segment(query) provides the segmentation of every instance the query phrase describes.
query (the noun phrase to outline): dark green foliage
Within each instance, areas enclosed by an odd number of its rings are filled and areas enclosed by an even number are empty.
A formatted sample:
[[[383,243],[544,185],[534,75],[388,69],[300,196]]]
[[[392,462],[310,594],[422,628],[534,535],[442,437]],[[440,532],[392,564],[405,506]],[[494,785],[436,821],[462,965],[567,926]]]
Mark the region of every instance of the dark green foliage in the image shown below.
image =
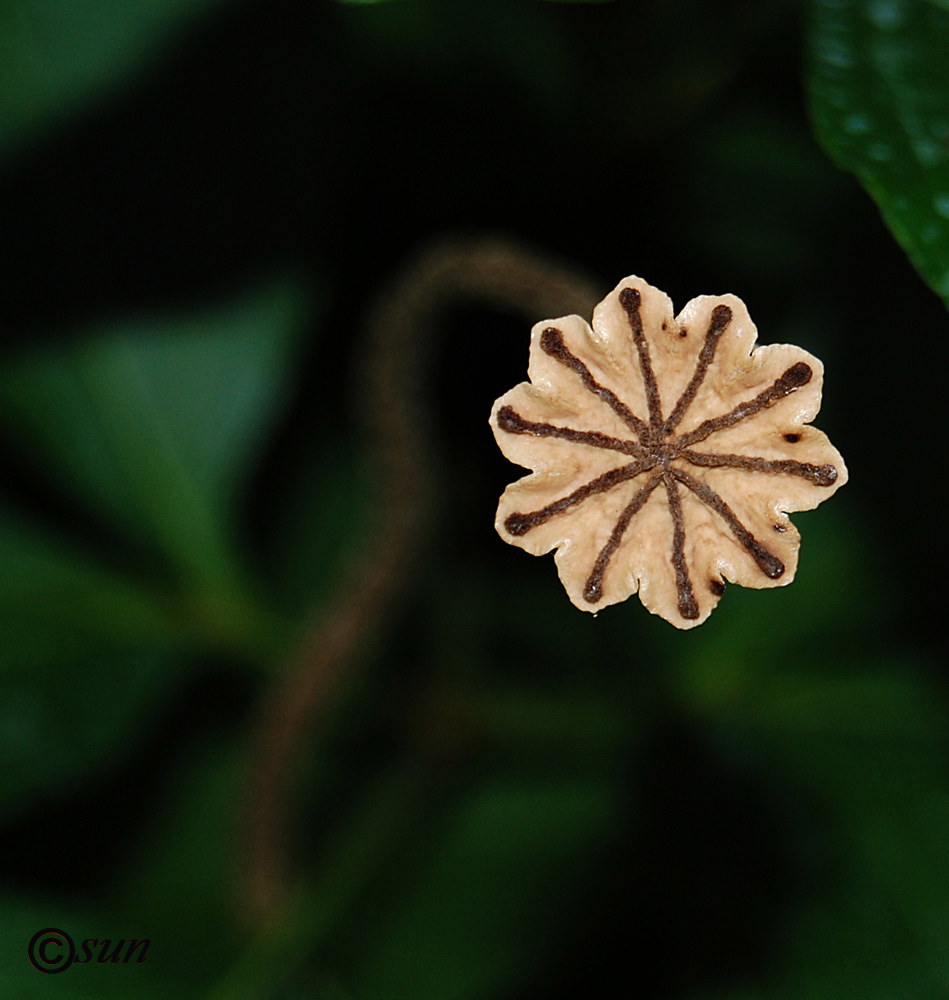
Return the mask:
[[[948,320],[892,238],[949,303],[949,8],[931,0],[814,0],[801,22],[793,5],[763,0],[555,3],[533,0],[251,0],[13,1],[0,12],[0,214],[4,312],[0,368],[0,993],[5,997],[411,1000],[573,1000],[625,990],[647,1000],[921,999],[949,993],[949,773],[940,451]],[[852,481],[826,509],[794,516],[804,540],[794,585],[762,592],[731,587],[703,627],[682,635],[632,602],[591,617],[569,606],[551,563],[503,545],[492,528],[498,493],[519,473],[500,458],[486,426],[491,400],[525,377],[528,323],[480,302],[460,302],[442,311],[416,394],[436,510],[400,580],[398,599],[371,627],[297,759],[289,864],[298,879],[274,922],[256,927],[241,905],[259,703],[286,670],[303,631],[329,613],[379,522],[379,460],[368,431],[365,313],[424,241],[487,228],[592,271],[605,291],[631,271],[669,291],[678,307],[695,294],[734,291],[746,300],[764,343],[797,342],[826,362],[825,405],[817,422],[847,457]],[[44,926],[91,938],[151,938],[144,966],[84,966],[46,977],[29,966],[25,945]],[[884,215],[814,142],[800,97],[803,36],[812,115],[822,146],[869,190]]]
[[[813,0],[809,41],[809,85],[816,128],[821,141],[839,165],[855,173],[879,205],[887,224],[929,285],[949,304],[949,45],[949,7],[936,0]]]

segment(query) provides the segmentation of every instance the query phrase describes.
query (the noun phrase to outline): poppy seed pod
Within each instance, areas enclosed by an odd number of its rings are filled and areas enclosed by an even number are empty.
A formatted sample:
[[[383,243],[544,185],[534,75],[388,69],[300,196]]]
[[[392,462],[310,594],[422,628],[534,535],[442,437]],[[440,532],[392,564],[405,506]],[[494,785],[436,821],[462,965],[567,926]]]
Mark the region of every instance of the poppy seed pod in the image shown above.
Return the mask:
[[[555,549],[559,574],[573,604],[592,613],[638,593],[645,607],[683,630],[702,623],[721,599],[726,581],[757,589],[791,583],[797,567],[800,538],[787,513],[812,509],[847,482],[847,467],[824,433],[808,425],[820,408],[823,372],[820,360],[792,345],[755,346],[757,331],[743,302],[733,295],[697,297],[675,317],[670,298],[638,277],[624,279],[595,309],[591,325],[577,315],[538,323],[532,330],[528,383],[519,384],[495,402],[490,422],[504,456],[533,472],[508,487],[501,498],[495,526],[504,540],[538,556]]]

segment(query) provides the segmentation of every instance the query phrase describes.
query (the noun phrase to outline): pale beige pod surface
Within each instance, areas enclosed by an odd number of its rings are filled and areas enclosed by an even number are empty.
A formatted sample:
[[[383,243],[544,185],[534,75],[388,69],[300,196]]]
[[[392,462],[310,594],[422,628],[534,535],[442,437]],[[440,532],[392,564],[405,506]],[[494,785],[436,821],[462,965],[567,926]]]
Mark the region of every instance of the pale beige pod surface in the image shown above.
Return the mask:
[[[531,334],[529,382],[520,383],[495,402],[489,422],[506,458],[533,471],[507,488],[499,503],[495,527],[504,540],[538,556],[555,549],[558,572],[572,603],[592,613],[637,593],[648,610],[683,629],[703,623],[720,600],[727,581],[756,589],[791,583],[797,566],[800,537],[787,513],[815,508],[847,481],[847,467],[824,433],[809,425],[820,408],[824,367],[810,353],[791,345],[756,346],[757,331],[743,302],[733,295],[697,297],[675,317],[669,297],[637,276],[625,278],[595,309],[591,325],[577,315],[537,323]]]

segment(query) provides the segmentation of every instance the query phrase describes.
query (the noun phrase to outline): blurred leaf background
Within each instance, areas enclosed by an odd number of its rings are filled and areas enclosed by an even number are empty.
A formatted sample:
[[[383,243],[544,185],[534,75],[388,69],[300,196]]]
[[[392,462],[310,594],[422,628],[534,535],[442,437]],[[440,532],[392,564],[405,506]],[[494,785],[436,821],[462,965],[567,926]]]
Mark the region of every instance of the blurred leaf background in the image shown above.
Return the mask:
[[[322,998],[336,1000],[555,1000],[627,989],[656,1000],[941,998],[949,994],[949,771],[944,627],[945,487],[938,462],[949,351],[949,7],[941,0],[689,0],[552,3],[541,0],[148,0],[5,0],[0,11],[0,278],[0,986],[5,997]],[[551,563],[503,545],[492,529],[497,497],[512,477],[485,424],[492,400],[525,376],[528,324],[490,306],[462,302],[443,313],[418,403],[432,431],[438,508],[402,591],[303,752],[293,806],[294,896],[264,929],[241,913],[242,838],[258,708],[308,621],[328,605],[373,520],[374,455],[362,433],[365,311],[433,237],[500,233],[593,274],[605,293],[623,274],[640,273],[682,304],[696,294],[734,291],[746,300],[764,341],[798,343],[826,362],[826,399],[818,422],[848,459],[852,482],[827,508],[795,516],[805,540],[794,586],[760,593],[731,588],[709,623],[681,634],[631,601],[594,618],[569,607]],[[82,938],[149,937],[147,963],[38,975],[23,955],[31,935],[53,925]]]

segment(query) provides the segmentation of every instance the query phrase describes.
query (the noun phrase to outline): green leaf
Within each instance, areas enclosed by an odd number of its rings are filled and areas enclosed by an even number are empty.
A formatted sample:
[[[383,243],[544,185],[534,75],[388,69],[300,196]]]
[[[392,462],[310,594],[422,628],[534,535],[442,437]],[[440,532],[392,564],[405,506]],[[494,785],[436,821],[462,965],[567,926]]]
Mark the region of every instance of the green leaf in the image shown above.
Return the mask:
[[[171,653],[140,648],[136,653],[105,649],[95,654],[64,656],[42,670],[28,672],[6,671],[0,674],[0,814],[6,819],[35,803],[51,801],[95,770],[110,773],[125,759],[154,715],[156,705],[164,703],[173,685],[181,678],[181,661]],[[61,636],[64,651],[67,638]]]
[[[689,712],[697,710],[715,715],[747,710],[767,687],[780,682],[794,686],[795,668],[803,664],[814,669],[811,680],[819,684],[821,669],[833,671],[859,657],[858,633],[879,627],[891,612],[880,605],[873,591],[870,555],[861,538],[859,516],[843,502],[835,508],[792,515],[802,534],[801,560],[795,579],[788,587],[757,591],[732,586],[707,629],[693,641],[675,646],[682,667],[670,676]]]
[[[412,62],[413,72],[434,70],[452,77],[467,65],[490,63],[493,69],[547,97],[563,99],[570,86],[570,68],[565,41],[544,4],[513,3],[506,0],[456,0],[450,4],[440,0],[401,0],[397,2],[343,3],[346,25],[363,49],[361,71],[374,77],[384,67],[403,62]]]
[[[949,4],[919,0],[812,0],[809,33],[809,86],[812,114],[819,139],[838,165],[855,173],[876,201],[887,224],[925,280],[949,306]]]
[[[338,591],[339,580],[344,577],[352,560],[361,556],[363,543],[374,536],[378,514],[373,505],[374,491],[368,462],[351,440],[341,436],[314,442],[293,471],[296,480],[291,486],[274,539],[271,559],[275,585],[283,599],[296,609],[308,610],[316,603],[329,601]]]
[[[176,649],[180,640],[178,625],[158,598],[127,579],[93,563],[87,553],[43,536],[36,528],[0,510],[0,794],[0,814],[10,814],[59,791],[94,768],[116,763],[180,674]]]
[[[96,0],[5,0],[0,8],[0,160],[7,156],[12,147],[58,121],[150,65],[186,21],[222,5],[224,0]]]
[[[683,154],[683,212],[688,214],[696,237],[714,258],[741,273],[752,272],[783,283],[791,270],[800,275],[825,271],[830,250],[823,229],[817,224],[838,197],[845,180],[823,153],[804,124],[788,116],[742,107],[710,116],[701,126],[690,130],[693,144]],[[806,320],[806,338],[813,338],[813,325]],[[780,336],[772,330],[768,339],[780,341]]]
[[[388,2],[388,0],[338,0],[338,2],[356,5],[363,5],[375,3]],[[612,2],[612,0],[550,0],[553,2],[593,3],[599,3]]]
[[[218,744],[202,747],[165,801],[154,801],[154,813],[147,839],[130,862],[114,901],[115,909],[127,927],[143,927],[169,957],[179,975],[190,982],[208,982],[220,968],[234,961],[235,951],[245,929],[235,917],[235,896],[241,862],[239,830],[234,818],[244,815],[248,761],[233,746]]]
[[[798,852],[799,889],[782,922],[781,933],[772,950],[771,973],[760,992],[725,991],[700,994],[701,1000],[834,998],[924,998],[947,995],[949,979],[944,943],[949,930],[949,853],[945,833],[949,819],[949,769],[946,765],[946,698],[917,666],[895,658],[856,665],[852,670],[795,668],[785,673],[779,664],[721,731],[731,752],[742,745],[745,766],[760,768],[784,822],[786,843]]]
[[[159,549],[178,571],[178,581],[143,584],[98,564],[86,548],[70,546],[0,509],[0,812],[11,813],[83,779],[94,768],[113,766],[121,749],[134,742],[180,675],[183,650],[210,645],[258,658],[277,637],[272,621],[246,595],[232,540],[231,504],[281,397],[298,324],[301,295],[287,284],[260,292],[231,307],[165,323],[135,323],[10,364],[0,374],[0,407],[21,444],[74,494],[128,534]]]
[[[945,835],[949,804],[949,769],[946,765],[946,698],[935,670],[901,650],[880,650],[880,615],[887,611],[873,590],[869,548],[861,541],[858,515],[842,511],[809,514],[799,578],[784,592],[753,594],[725,609],[700,647],[682,651],[682,668],[675,677],[688,710],[700,710],[719,750],[748,770],[757,770],[783,825],[786,848],[796,853],[796,897],[786,906],[761,990],[724,989],[695,996],[693,1000],[837,998],[920,998],[945,995],[949,987],[944,941],[949,929],[949,855]],[[768,614],[769,596],[777,599],[774,613]]]
[[[488,784],[460,807],[417,890],[352,984],[352,994],[363,1000],[465,1000],[497,995],[519,975],[523,975],[540,954],[552,914],[568,903],[571,880],[564,875],[580,870],[591,849],[602,843],[617,821],[618,791],[605,782],[566,780],[530,783],[509,781]]]
[[[131,580],[95,564],[85,550],[66,545],[0,508],[0,674],[55,668],[63,658],[109,650],[173,645],[180,637],[178,627],[157,595],[141,588]]]
[[[832,736],[812,743],[807,740],[785,747],[787,763],[806,779],[810,799],[819,801],[824,835],[824,867],[805,880],[812,888],[797,908],[788,941],[786,980],[797,980],[798,989],[787,993],[789,1000],[822,983],[823,990],[813,995],[874,998],[942,996],[949,990],[949,976],[944,943],[949,930],[949,851],[944,834],[949,817],[949,774],[945,766],[945,747],[941,735],[937,742],[911,744],[886,738],[856,741]]]
[[[234,304],[181,317],[120,323],[9,366],[0,373],[0,412],[17,431],[17,439],[62,478],[68,489],[126,533],[160,550],[186,583],[215,593],[235,589],[236,570],[230,522],[234,498],[282,399],[305,300],[299,290],[285,283],[258,291]]]

